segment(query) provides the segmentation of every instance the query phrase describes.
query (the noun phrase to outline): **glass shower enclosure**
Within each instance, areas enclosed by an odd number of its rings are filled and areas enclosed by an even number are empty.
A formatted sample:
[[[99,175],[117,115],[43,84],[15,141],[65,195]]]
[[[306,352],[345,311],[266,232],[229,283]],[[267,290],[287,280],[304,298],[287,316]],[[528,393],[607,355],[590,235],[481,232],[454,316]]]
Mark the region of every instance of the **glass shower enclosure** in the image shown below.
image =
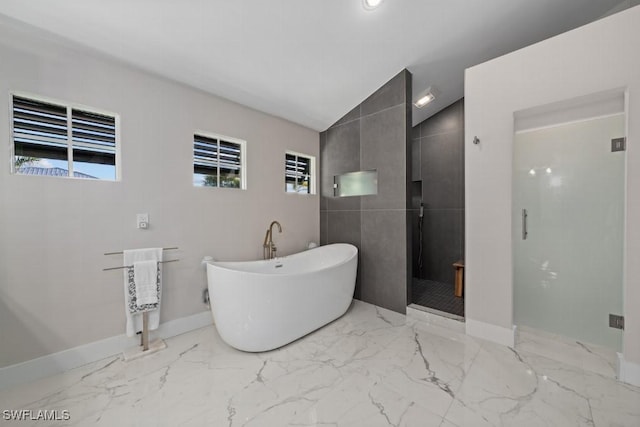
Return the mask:
[[[514,318],[516,324],[527,326],[589,343],[602,345],[620,351],[622,344],[622,331],[609,327],[609,314],[622,315],[625,187],[625,153],[624,149],[625,117],[623,112],[516,131],[514,141],[513,184],[513,212]]]

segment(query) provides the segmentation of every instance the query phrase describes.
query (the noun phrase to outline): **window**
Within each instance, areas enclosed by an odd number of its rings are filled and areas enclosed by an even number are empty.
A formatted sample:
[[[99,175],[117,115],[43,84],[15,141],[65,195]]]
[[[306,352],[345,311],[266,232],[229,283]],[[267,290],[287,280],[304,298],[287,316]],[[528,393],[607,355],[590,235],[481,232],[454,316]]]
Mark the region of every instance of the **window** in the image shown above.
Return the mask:
[[[193,185],[198,186],[246,189],[245,179],[244,154],[246,142],[238,139],[221,136],[211,135],[206,136],[199,134],[195,134],[193,147],[194,151],[194,164]]]
[[[313,157],[292,152],[285,152],[285,192],[289,193],[310,194],[315,194],[315,181],[313,177],[315,172],[315,158]]]
[[[360,171],[350,172],[334,176],[334,197],[344,197],[370,195],[376,195],[378,190],[378,177],[377,170],[370,170],[368,171]]]
[[[47,102],[21,96],[13,95],[12,104],[13,170],[15,174],[57,176],[107,180],[118,180],[117,163],[117,115],[94,112],[89,109],[53,102]]]

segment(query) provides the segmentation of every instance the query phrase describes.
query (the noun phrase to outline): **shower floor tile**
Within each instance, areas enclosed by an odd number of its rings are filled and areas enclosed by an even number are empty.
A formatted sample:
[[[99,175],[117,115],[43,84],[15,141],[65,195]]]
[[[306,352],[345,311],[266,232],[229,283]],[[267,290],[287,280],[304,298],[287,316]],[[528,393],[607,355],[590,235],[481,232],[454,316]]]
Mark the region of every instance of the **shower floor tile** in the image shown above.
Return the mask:
[[[5,411],[46,410],[68,413],[70,419],[61,423],[7,421],[7,425],[136,426],[347,426],[536,426],[603,425],[640,426],[640,389],[601,375],[523,349],[500,346],[433,323],[396,313],[355,300],[345,315],[321,329],[277,350],[261,353],[240,352],[226,345],[212,326],[167,339],[167,349],[127,363],[114,356],[35,382],[0,390],[0,407]]]
[[[454,285],[436,281],[423,279],[413,278],[412,287],[412,302],[418,305],[441,311],[459,316],[464,318],[464,297],[454,297]]]

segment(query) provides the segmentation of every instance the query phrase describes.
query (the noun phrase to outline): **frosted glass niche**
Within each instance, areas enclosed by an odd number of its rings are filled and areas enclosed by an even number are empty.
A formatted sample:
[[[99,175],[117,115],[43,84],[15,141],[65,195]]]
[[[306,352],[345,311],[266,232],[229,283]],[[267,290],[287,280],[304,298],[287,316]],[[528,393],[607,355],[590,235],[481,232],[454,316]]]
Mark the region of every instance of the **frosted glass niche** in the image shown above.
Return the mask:
[[[334,197],[343,197],[369,195],[373,195],[377,194],[378,177],[377,170],[371,170],[367,171],[356,171],[334,176]]]

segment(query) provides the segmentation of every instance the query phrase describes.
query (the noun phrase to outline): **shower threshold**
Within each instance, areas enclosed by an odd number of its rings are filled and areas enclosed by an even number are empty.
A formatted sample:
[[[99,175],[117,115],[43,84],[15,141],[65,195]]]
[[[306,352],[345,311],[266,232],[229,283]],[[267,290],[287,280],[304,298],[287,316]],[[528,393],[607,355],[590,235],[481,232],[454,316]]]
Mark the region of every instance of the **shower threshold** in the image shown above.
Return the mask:
[[[414,303],[412,303],[407,306],[409,307],[421,311],[432,314],[462,322],[465,322],[465,317],[461,316],[451,313],[446,312],[431,308],[423,306]]]
[[[412,278],[411,303],[427,308],[436,312],[446,313],[446,316],[454,318],[464,318],[464,297],[456,297],[453,284],[433,280],[416,278]]]

